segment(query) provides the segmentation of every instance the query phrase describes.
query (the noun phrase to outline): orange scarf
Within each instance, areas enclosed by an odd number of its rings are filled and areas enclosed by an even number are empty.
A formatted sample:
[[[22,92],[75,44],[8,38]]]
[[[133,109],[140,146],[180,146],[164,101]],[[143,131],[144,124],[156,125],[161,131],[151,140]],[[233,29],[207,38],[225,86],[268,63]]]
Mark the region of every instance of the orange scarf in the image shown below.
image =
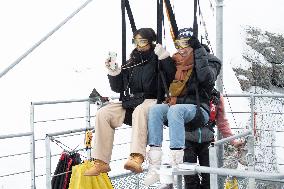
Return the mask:
[[[182,81],[184,80],[186,76],[189,71],[192,71],[194,61],[193,58],[193,49],[190,49],[187,56],[184,57],[179,54],[178,52],[173,55],[173,57],[172,57],[176,65],[177,70],[175,76],[175,80],[179,80]],[[177,98],[178,97],[173,96],[172,95],[168,101],[169,104],[172,105],[176,104]],[[180,96],[183,96],[185,93],[185,88],[184,88]]]

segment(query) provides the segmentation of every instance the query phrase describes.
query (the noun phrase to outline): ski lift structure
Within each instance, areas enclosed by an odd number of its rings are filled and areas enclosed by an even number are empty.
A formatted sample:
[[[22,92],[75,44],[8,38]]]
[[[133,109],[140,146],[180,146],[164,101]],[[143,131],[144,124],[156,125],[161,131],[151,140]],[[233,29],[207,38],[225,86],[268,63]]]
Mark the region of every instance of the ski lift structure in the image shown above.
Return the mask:
[[[26,133],[22,133],[7,135],[0,135],[0,140],[6,140],[24,138],[29,140],[30,148],[29,152],[18,153],[1,156],[0,159],[29,154],[30,170],[18,171],[10,173],[4,175],[0,175],[0,179],[28,173],[30,174],[30,189],[41,188],[51,189],[51,183],[52,177],[57,176],[52,174],[55,163],[53,161],[54,157],[58,157],[60,154],[53,153],[52,148],[54,141],[59,141],[58,138],[67,138],[69,142],[71,137],[85,135],[86,131],[93,130],[92,119],[94,119],[93,112],[102,104],[96,100],[95,102],[91,99],[88,98],[84,99],[79,99],[55,101],[32,102],[30,110],[30,119],[31,131]],[[220,177],[226,177],[231,176],[242,180],[238,184],[246,180],[245,188],[252,189],[258,188],[257,183],[261,181],[280,184],[276,186],[284,186],[284,174],[258,172],[255,169],[254,149],[255,145],[255,119],[253,119],[255,114],[255,99],[262,97],[283,99],[284,95],[250,95],[252,94],[245,95],[232,94],[223,96],[230,98],[234,97],[250,99],[251,112],[243,112],[251,115],[250,124],[247,131],[224,139],[220,139],[210,145],[210,167],[205,167],[194,164],[186,164],[179,168],[170,172],[170,175],[176,175],[178,179],[176,188],[181,189],[183,186],[182,176],[200,173],[207,173],[211,174],[210,179],[211,189],[220,189],[225,187],[220,183]],[[246,157],[247,163],[247,170],[241,170],[222,168],[223,158],[220,154],[223,154],[223,145],[234,139],[241,137],[247,137],[247,143],[248,153]],[[83,116],[59,118],[43,120],[36,120],[36,108],[48,105],[73,104],[81,103],[85,112]],[[145,172],[141,174],[135,175],[129,172],[125,172],[111,176],[114,188],[146,188],[142,183]],[[0,78],[6,74],[39,46],[66,23],[89,4],[93,0],[88,0],[39,41],[2,72],[0,74]],[[44,137],[37,137],[38,124],[50,122],[66,121],[81,119],[80,125],[85,124],[84,128],[78,127],[72,130],[52,132],[48,129],[43,131]],[[177,26],[174,21],[171,5],[169,0],[157,0],[157,42],[161,43],[162,39],[163,6],[165,6],[167,11],[173,32],[173,36],[176,36]],[[216,0],[216,54],[219,59],[223,61],[223,0]],[[136,28],[130,5],[128,0],[121,0],[122,22],[122,63],[126,62],[126,12],[127,12],[133,33]],[[222,70],[217,83],[218,89],[222,92],[223,88],[222,81]],[[45,182],[45,186],[38,184],[38,178],[44,178]],[[36,153],[40,149],[44,149],[45,154],[39,157]],[[198,0],[194,0],[195,11],[194,16],[196,16]],[[116,144],[116,146],[128,145],[130,141]],[[111,160],[114,162],[126,159],[126,157]],[[44,166],[36,162],[40,160],[45,160]],[[131,128],[126,126],[117,130],[126,130]],[[80,148],[75,151],[84,151],[86,148]],[[39,173],[41,168],[44,168],[44,173]],[[155,185],[147,188],[157,188]],[[195,18],[194,24],[198,25]],[[277,113],[283,115],[283,111]],[[89,150],[87,156],[90,157]],[[195,25],[196,33],[198,30]]]

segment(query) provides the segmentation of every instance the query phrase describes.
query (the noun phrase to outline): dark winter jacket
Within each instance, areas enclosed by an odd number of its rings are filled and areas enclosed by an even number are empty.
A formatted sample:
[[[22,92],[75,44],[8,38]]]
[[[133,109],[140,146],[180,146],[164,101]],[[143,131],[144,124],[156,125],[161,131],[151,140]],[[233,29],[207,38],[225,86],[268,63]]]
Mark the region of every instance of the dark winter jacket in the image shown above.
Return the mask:
[[[211,92],[215,85],[215,82],[220,71],[221,67],[221,62],[218,58],[211,54],[208,54],[204,47],[203,47],[196,49],[194,52],[195,67],[195,71],[190,78],[187,84],[187,88],[185,96],[181,97],[178,97],[177,102],[177,104],[196,104],[196,94],[194,85],[198,85],[198,89],[200,102],[202,108],[203,107],[208,113],[209,111],[209,101],[211,94]]]
[[[224,98],[222,94],[220,96],[219,102],[216,108],[216,110],[217,114],[215,119],[217,128],[218,130],[221,134],[223,138],[226,138],[232,136],[233,134],[231,129],[227,118],[226,117],[225,109]],[[192,131],[186,131],[185,135],[185,139],[192,142],[202,143],[205,142],[212,142],[214,139],[214,134],[210,128],[211,127],[204,126],[206,127],[201,127]],[[232,139],[231,144],[234,145],[237,140],[237,139],[233,140]]]
[[[154,46],[148,51],[144,52],[140,52],[135,49],[132,52],[129,59],[126,64],[122,66],[122,70],[120,74],[115,76],[108,75],[109,80],[111,89],[115,92],[120,93],[120,100],[121,100],[125,90],[129,84],[130,93],[134,94],[137,93],[144,93],[144,97],[147,99],[157,99],[160,101],[164,101],[165,92],[162,81],[163,80],[159,79],[160,82],[158,86],[158,73],[159,75],[158,66],[158,58],[154,52]],[[167,88],[174,78],[176,70],[175,64],[174,64],[172,59],[169,57],[160,61],[160,69],[164,74],[167,86]]]

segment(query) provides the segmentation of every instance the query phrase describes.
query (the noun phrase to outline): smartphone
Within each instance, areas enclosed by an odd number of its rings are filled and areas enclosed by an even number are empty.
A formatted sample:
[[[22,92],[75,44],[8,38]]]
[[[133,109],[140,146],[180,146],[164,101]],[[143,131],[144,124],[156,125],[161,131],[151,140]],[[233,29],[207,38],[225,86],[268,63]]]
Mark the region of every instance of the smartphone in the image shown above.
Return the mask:
[[[110,69],[115,70],[117,67],[116,59],[117,57],[117,53],[115,52],[110,51],[108,54],[109,63],[110,65]]]
[[[108,54],[109,60],[111,62],[115,62],[117,57],[117,53],[115,52],[111,52],[111,50]]]

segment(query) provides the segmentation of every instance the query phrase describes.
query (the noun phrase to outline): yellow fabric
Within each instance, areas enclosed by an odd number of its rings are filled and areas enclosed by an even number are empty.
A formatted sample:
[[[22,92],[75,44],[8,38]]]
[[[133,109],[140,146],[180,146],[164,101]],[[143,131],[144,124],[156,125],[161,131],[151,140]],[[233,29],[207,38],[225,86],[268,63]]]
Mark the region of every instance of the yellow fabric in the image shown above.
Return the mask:
[[[113,187],[109,178],[107,174],[106,173],[102,173],[98,176],[84,176],[84,173],[86,170],[91,168],[94,162],[86,161],[83,163],[72,167],[72,172],[69,187],[69,189],[113,189]]]
[[[87,149],[91,149],[91,144],[93,136],[92,137],[92,132],[93,131],[89,130],[87,132],[86,130],[85,137],[85,146]]]
[[[169,91],[170,97],[167,101],[169,105],[175,105],[177,101],[177,97],[180,96],[184,95],[186,87],[186,84],[192,72],[192,68],[188,70],[187,75],[186,75],[184,80],[173,80],[171,84],[170,83]]]
[[[171,84],[170,85],[169,90],[170,96],[178,97],[182,92],[183,91],[188,80],[190,75],[191,75],[192,71],[192,69],[189,69],[186,76],[184,80],[173,80]]]
[[[236,177],[233,177],[233,179],[229,178],[227,178],[224,186],[224,189],[238,189],[238,181]]]

